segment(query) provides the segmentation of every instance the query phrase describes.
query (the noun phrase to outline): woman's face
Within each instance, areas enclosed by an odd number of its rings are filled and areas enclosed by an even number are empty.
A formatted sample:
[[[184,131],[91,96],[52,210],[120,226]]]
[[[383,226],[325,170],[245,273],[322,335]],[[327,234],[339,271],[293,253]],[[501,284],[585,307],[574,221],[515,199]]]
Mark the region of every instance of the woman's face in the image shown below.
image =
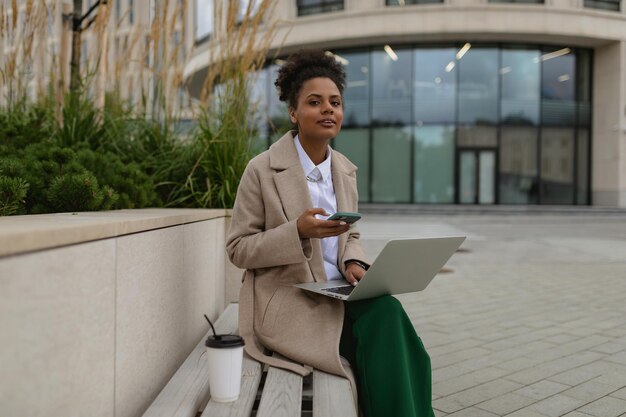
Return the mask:
[[[343,105],[341,95],[336,85],[330,78],[322,77],[316,77],[308,80],[304,82],[300,90],[297,100],[297,108],[290,108],[290,116],[292,123],[297,124],[300,137],[306,140],[321,141],[327,141],[337,136],[340,130],[343,118]]]

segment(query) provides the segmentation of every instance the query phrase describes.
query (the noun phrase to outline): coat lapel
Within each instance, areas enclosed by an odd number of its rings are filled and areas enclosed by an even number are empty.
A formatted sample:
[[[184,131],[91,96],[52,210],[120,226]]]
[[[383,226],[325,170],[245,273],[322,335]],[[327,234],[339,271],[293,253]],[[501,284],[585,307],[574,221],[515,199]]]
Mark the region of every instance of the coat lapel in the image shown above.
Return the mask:
[[[280,199],[288,221],[296,220],[304,211],[313,208],[304,174],[293,140],[293,132],[289,132],[270,147],[270,167],[275,170],[274,177],[274,182]],[[311,241],[313,252],[312,260],[309,262],[315,281],[326,281],[326,276],[323,264],[320,239],[312,239]]]

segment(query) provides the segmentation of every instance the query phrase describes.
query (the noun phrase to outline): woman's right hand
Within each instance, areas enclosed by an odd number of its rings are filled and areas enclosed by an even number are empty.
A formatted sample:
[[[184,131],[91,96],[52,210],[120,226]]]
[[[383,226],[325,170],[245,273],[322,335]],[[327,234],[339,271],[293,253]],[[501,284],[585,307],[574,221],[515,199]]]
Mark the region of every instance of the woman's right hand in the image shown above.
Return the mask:
[[[298,233],[300,238],[322,238],[336,236],[346,232],[350,229],[350,225],[343,221],[335,220],[324,220],[318,219],[314,216],[318,214],[320,215],[329,216],[323,208],[313,208],[305,211],[297,220],[297,225]]]

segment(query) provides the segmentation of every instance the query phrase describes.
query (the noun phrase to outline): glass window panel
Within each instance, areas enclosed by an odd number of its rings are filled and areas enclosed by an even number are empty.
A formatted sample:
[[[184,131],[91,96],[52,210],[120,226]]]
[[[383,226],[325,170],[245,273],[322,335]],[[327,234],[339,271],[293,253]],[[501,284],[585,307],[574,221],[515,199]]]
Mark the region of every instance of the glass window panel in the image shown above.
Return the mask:
[[[582,102],[591,102],[591,51],[583,49],[577,52],[576,57],[576,80],[578,100]]]
[[[195,38],[197,40],[201,40],[211,35],[213,31],[214,21],[214,0],[196,0],[195,21],[196,25]]]
[[[370,69],[369,60],[370,52],[354,53],[340,54],[348,62],[345,66],[347,80],[347,84],[344,93],[344,115],[343,126],[368,126],[370,122],[369,111],[369,104],[370,88],[369,75]]]
[[[592,8],[613,11],[620,11],[620,0],[584,0],[584,7],[588,8]]]
[[[569,48],[545,50],[541,57],[542,65],[542,123],[550,125],[573,125],[575,121],[576,104],[575,89],[575,57]]]
[[[129,23],[132,24],[134,23],[134,11],[135,13],[134,6],[134,0],[129,0]]]
[[[462,126],[458,128],[458,147],[497,147],[497,129],[492,126]]]
[[[506,124],[527,125],[539,125],[540,94],[540,67],[539,60],[540,52],[536,50],[503,50],[500,71],[502,91],[501,106],[501,122]]]
[[[449,64],[455,61],[456,50],[452,48],[436,49],[416,49],[415,54],[414,103],[415,123],[452,123],[456,121],[456,68]]]
[[[245,17],[247,13],[248,7],[250,7],[250,12],[248,17],[252,19],[257,12],[261,2],[261,0],[239,0],[238,10],[238,14],[237,16],[238,22],[242,22]]]
[[[121,0],[116,0],[115,5],[115,16],[117,21],[119,21],[121,17]]]
[[[577,136],[577,153],[577,199],[576,203],[582,205],[589,204],[588,196],[589,192],[589,131],[585,129],[579,129]]]
[[[590,127],[591,123],[591,103],[579,102],[578,105],[578,125],[586,127]]]
[[[576,56],[576,77],[578,104],[578,125],[589,127],[591,122],[591,50],[579,50]]]
[[[293,127],[288,115],[288,106],[286,103],[279,100],[278,93],[274,83],[275,83],[280,66],[275,64],[269,66],[267,69],[269,78],[271,82],[269,90],[268,112],[269,118],[269,129],[271,133],[274,132],[279,136],[276,139],[280,138],[282,134]],[[272,140],[273,143],[276,140]]]
[[[455,144],[454,137],[455,131],[454,126],[423,126],[414,128],[414,202],[421,203],[454,203],[454,160]]]
[[[538,129],[530,127],[501,127],[499,163],[499,199],[501,204],[535,204],[538,200],[537,155]]]
[[[374,128],[373,133],[373,161],[372,202],[405,203],[410,202],[411,158],[411,128]]]
[[[344,9],[344,4],[343,0],[298,0],[297,3],[298,11],[298,15],[300,16],[336,11]]]
[[[490,4],[491,3],[516,3],[535,4],[543,4],[545,0],[488,0]]]
[[[268,82],[268,71],[265,69],[249,75],[249,79],[248,83],[250,92],[250,114],[250,124],[255,128],[255,139],[252,146],[255,153],[259,153],[267,148],[267,126],[268,114],[267,116],[268,102],[267,88]]]
[[[496,123],[498,119],[499,84],[498,69],[498,50],[494,48],[478,48],[472,47],[456,63],[459,67],[460,74],[459,99],[459,121],[463,123]]]
[[[541,134],[541,204],[574,204],[574,190],[573,171],[574,163],[574,129],[568,128],[543,128]]]
[[[411,124],[411,82],[412,76],[411,72],[412,54],[411,50],[394,50],[397,57],[395,61],[386,51],[373,51],[372,58],[373,104],[372,123],[377,125],[386,124],[398,125]]]
[[[443,3],[443,0],[386,0],[386,5],[391,6],[400,6],[418,4],[426,4],[439,3]]]
[[[479,204],[495,204],[495,151],[481,151],[479,154]]]
[[[473,204],[476,202],[476,153],[473,151],[465,151],[460,153],[460,177],[459,186],[460,184],[459,197],[460,203]]]
[[[357,186],[360,202],[366,202],[370,200],[369,191],[369,165],[370,157],[369,134],[369,129],[349,129],[343,128],[334,142],[334,148],[346,156],[358,167],[357,174]]]

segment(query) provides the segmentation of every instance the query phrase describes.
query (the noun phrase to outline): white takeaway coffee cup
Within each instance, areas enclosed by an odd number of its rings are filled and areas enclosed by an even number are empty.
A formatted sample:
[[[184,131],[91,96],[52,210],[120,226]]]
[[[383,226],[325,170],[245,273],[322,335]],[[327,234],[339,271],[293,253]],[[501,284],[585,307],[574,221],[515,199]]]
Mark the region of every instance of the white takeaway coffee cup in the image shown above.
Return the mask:
[[[209,380],[209,387],[211,399],[217,402],[231,402],[238,399],[240,392],[243,352],[244,343],[243,338],[237,335],[209,335],[205,343],[207,355]]]

